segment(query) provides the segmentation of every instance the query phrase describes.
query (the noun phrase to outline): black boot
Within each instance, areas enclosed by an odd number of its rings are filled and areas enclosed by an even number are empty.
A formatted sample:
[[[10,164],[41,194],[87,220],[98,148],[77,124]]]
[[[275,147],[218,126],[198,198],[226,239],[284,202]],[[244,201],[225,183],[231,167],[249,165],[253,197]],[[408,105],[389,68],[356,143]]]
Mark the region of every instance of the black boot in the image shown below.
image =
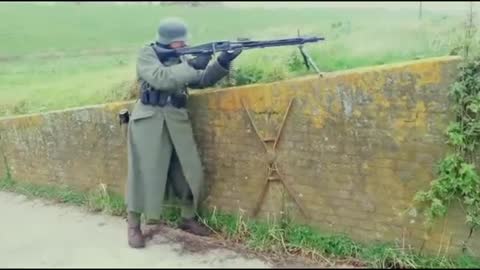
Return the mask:
[[[141,229],[140,214],[132,212],[129,212],[128,215],[127,219],[128,225],[128,242],[130,247],[135,248],[141,248],[145,247],[145,240],[142,234]]]
[[[212,231],[204,225],[196,220],[196,218],[183,218],[182,222],[180,223],[179,228],[187,232],[200,236],[208,236],[212,234]]]

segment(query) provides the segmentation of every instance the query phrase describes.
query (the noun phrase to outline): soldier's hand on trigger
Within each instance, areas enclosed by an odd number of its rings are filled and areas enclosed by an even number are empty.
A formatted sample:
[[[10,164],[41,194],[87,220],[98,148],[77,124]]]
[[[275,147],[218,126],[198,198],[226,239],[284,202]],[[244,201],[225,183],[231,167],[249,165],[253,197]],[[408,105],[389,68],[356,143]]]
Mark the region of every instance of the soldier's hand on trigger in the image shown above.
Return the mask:
[[[242,51],[241,47],[231,52],[223,52],[219,55],[218,60],[219,64],[226,68],[228,68],[230,64],[233,60],[239,56]]]
[[[194,68],[198,70],[202,70],[205,69],[212,58],[212,56],[208,54],[204,55],[200,55],[194,58],[188,60],[188,64]]]

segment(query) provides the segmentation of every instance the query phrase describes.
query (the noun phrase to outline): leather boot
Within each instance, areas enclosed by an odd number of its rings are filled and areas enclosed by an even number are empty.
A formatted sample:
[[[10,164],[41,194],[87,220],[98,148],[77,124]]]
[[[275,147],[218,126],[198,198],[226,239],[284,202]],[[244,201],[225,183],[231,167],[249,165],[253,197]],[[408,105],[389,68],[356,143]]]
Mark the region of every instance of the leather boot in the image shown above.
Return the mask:
[[[180,223],[179,228],[187,232],[200,236],[208,236],[212,234],[211,230],[199,222],[194,218],[183,218],[182,222]]]
[[[141,248],[145,247],[145,240],[142,234],[141,229],[140,214],[131,212],[129,212],[127,217],[128,227],[128,242],[130,247],[135,248]]]

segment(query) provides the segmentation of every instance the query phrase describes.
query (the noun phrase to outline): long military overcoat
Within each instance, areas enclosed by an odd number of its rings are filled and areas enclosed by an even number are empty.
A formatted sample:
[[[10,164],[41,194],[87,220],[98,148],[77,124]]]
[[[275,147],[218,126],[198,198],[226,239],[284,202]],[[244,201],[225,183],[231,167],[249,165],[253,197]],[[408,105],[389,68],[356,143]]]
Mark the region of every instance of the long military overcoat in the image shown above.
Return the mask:
[[[190,189],[195,210],[204,196],[204,184],[203,169],[192,131],[191,123],[187,109],[170,106],[161,107],[142,104],[140,100],[134,104],[128,128],[128,176],[126,190],[126,201],[128,210],[144,214],[147,218],[158,219],[162,212],[167,185],[167,179],[177,181],[176,186],[182,188],[179,178],[168,174],[173,152],[173,159],[178,158],[177,163],[172,173],[177,175],[182,172],[187,185]],[[140,50],[137,62],[137,75],[140,82],[144,81],[157,90],[169,92],[180,92],[192,88],[202,88],[211,86],[228,74],[228,70],[222,67],[216,59],[212,59],[205,70],[196,70],[189,65],[184,57],[174,59],[164,63],[160,62],[153,48],[149,45]]]

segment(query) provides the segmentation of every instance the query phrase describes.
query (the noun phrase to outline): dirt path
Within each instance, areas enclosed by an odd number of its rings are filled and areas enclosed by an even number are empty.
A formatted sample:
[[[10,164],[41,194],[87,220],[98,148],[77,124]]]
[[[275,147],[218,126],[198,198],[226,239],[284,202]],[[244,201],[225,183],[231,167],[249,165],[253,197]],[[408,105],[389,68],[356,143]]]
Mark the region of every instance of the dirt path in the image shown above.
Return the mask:
[[[136,250],[128,247],[126,239],[126,224],[123,219],[104,215],[89,213],[80,208],[50,203],[40,200],[28,200],[22,195],[0,192],[0,268],[51,267],[110,267],[153,267],[158,268],[162,267],[243,268],[270,268],[269,264],[258,259],[245,257],[235,252],[221,248],[214,249],[199,253],[185,251],[180,243],[173,240],[170,233],[167,237],[162,236],[162,232],[147,243],[147,247],[142,250]],[[176,232],[175,238],[181,237],[181,233]]]

